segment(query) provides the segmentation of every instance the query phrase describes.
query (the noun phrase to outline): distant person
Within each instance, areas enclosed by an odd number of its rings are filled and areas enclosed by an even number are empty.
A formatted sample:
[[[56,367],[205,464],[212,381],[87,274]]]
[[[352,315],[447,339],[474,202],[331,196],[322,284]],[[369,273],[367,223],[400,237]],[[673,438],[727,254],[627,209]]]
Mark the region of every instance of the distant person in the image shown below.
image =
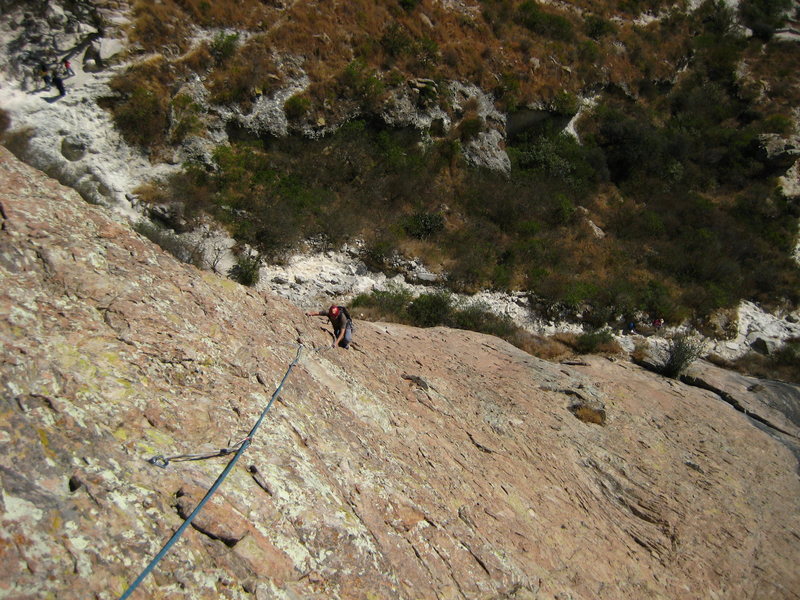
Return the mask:
[[[40,63],[39,68],[39,74],[42,78],[44,83],[44,90],[50,90],[51,86],[51,76],[49,71],[47,67],[44,63]]]
[[[65,75],[66,76],[73,76],[76,74],[75,73],[71,67],[71,64],[69,59],[65,58],[62,64]]]
[[[59,92],[59,96],[62,97],[66,94],[65,87],[62,78],[55,71],[52,76],[52,81],[54,85],[55,85]]]
[[[307,316],[327,316],[334,330],[334,340],[332,347],[341,347],[347,349],[352,341],[353,329],[352,320],[346,308],[342,306],[332,305],[327,311],[309,312],[304,313]]]

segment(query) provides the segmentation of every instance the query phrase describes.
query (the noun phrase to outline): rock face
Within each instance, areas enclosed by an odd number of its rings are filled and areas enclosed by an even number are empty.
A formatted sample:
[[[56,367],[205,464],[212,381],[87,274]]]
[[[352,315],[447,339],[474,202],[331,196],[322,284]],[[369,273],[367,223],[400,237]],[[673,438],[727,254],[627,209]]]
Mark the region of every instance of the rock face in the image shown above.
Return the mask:
[[[249,431],[302,342],[306,348],[252,445],[193,525],[136,591],[135,598],[343,598],[508,598],[525,599],[664,598],[792,598],[800,587],[800,485],[792,452],[714,394],[657,377],[634,366],[593,357],[569,367],[538,360],[497,339],[469,332],[358,322],[353,349],[324,351],[330,339],[322,324],[287,302],[186,266],[0,148],[0,358],[2,402],[0,425],[0,598],[117,599],[183,521],[230,459],[172,463],[164,470],[146,462],[151,456],[201,452],[229,446]],[[579,418],[578,403],[603,411],[602,424]]]
[[[724,370],[704,361],[696,361],[682,377],[682,381],[712,391],[753,420],[755,424],[759,425],[790,448],[800,459],[800,386],[777,381],[763,380]]]

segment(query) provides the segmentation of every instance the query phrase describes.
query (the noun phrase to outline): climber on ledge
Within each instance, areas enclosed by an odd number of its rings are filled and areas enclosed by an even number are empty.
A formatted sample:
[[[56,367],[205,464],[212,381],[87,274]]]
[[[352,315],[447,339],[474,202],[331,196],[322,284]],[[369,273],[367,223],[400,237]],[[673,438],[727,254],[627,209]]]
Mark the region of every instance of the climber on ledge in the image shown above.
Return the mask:
[[[342,306],[333,305],[327,311],[311,312],[306,312],[305,316],[326,316],[330,321],[334,330],[334,340],[332,347],[340,346],[347,349],[351,343],[353,330],[352,320],[346,308]]]

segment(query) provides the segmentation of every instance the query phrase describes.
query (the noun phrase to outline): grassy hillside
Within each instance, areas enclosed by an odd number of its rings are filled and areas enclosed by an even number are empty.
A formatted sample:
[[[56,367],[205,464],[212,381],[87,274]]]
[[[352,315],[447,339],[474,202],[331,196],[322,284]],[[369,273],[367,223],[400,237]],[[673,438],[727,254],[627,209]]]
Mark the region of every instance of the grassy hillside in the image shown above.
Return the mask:
[[[207,211],[228,225],[237,238],[274,255],[307,237],[321,235],[332,245],[357,235],[368,240],[364,258],[375,267],[389,269],[394,251],[422,257],[433,269],[447,272],[453,289],[470,291],[485,287],[525,289],[559,309],[590,305],[584,316],[595,324],[640,310],[672,320],[703,315],[746,298],[769,302],[800,301],[800,274],[790,259],[800,207],[780,195],[775,180],[791,164],[764,153],[763,135],[789,135],[796,127],[790,109],[800,103],[800,91],[793,69],[800,59],[800,45],[771,39],[788,4],[782,0],[746,0],[737,16],[722,3],[708,1],[693,13],[674,7],[646,25],[641,13],[666,11],[673,3],[628,1],[543,4],[505,0],[448,3],[408,0],[382,2],[214,2],[168,0],[136,3],[131,39],[141,47],[142,60],[114,81],[115,96],[106,102],[126,138],[159,156],[163,149],[205,129],[207,113],[179,89],[193,73],[201,76],[212,104],[236,105],[246,112],[259,94],[269,94],[304,72],[311,82],[307,90],[287,101],[285,108],[294,132],[312,124],[344,124],[336,132],[315,140],[301,137],[241,139],[216,150],[214,168],[193,164],[165,190],[150,190],[151,199],[183,201],[187,218]],[[551,117],[509,139],[510,174],[488,172],[466,165],[462,146],[487,127],[474,106],[456,108],[445,91],[449,79],[474,83],[494,95],[497,107],[510,115],[530,105],[547,108]],[[379,118],[394,91],[421,77],[435,82],[419,98],[420,105],[441,107],[456,124],[449,132],[390,129]],[[597,102],[578,122],[581,144],[559,130],[578,108],[578,96],[597,95]],[[737,22],[748,24],[756,35],[745,38]],[[593,224],[607,234],[597,238]]]

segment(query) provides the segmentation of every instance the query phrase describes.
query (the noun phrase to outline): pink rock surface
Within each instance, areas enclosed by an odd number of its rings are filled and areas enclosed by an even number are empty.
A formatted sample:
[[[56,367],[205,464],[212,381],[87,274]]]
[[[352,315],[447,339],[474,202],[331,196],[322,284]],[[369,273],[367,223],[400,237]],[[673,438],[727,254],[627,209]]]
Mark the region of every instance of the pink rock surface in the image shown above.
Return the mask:
[[[255,440],[200,517],[135,593],[134,598],[551,599],[796,598],[800,585],[800,483],[793,454],[712,393],[659,377],[630,364],[590,356],[584,365],[558,365],[536,359],[498,339],[470,332],[359,322],[352,350],[310,351],[330,343],[318,320],[304,318],[302,309],[184,264],[0,148],[0,479],[0,598],[116,599],[151,560],[230,459],[175,463],[162,470],[145,461],[152,456],[211,451],[241,439],[251,428],[302,342],[307,347]],[[605,426],[580,421],[568,410],[576,395],[605,406]]]

